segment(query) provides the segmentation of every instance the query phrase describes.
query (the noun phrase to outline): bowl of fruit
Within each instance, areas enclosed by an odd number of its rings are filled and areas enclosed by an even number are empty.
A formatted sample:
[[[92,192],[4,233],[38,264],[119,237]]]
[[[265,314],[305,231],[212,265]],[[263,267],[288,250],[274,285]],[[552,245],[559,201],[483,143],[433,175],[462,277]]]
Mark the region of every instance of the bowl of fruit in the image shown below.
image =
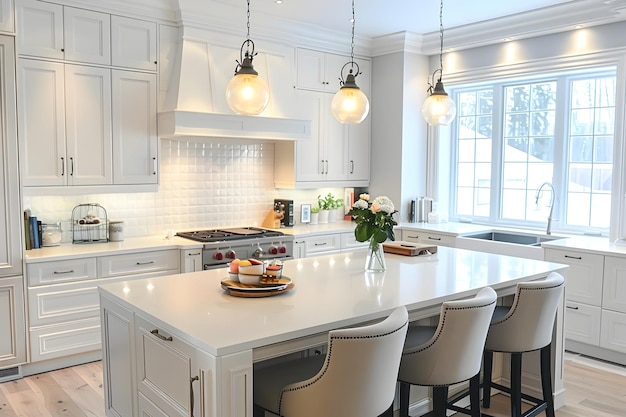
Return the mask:
[[[238,267],[238,276],[239,280],[242,284],[251,285],[258,285],[261,277],[265,270],[265,266],[263,262],[253,258],[246,260],[240,260]]]
[[[235,259],[229,263],[228,264],[228,269],[229,279],[234,282],[239,282],[239,265],[241,261],[240,259]]]

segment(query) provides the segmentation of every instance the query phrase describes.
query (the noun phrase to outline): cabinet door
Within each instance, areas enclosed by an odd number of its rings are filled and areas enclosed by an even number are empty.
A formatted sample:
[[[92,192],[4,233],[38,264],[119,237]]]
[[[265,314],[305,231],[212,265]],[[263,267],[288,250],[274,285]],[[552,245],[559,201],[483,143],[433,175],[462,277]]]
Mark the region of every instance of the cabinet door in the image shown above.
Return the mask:
[[[26,334],[24,308],[24,299],[22,277],[14,278],[0,278],[0,369],[13,365],[24,363],[26,359],[26,353],[25,340]]]
[[[567,339],[585,343],[591,345],[598,346],[600,342],[601,320],[602,311],[600,307],[588,305],[571,301],[566,301],[564,336]]]
[[[181,250],[181,273],[195,272],[203,270],[202,257],[202,249],[192,249],[190,250]]]
[[[359,124],[347,125],[348,137],[348,178],[353,181],[369,181],[370,177],[370,134],[371,118],[369,115],[364,121]]]
[[[303,112],[303,116],[312,119],[311,130],[311,140],[296,141],[296,181],[300,182],[317,181],[323,181],[325,169],[325,156],[323,153],[323,143],[321,123],[322,123],[322,114],[324,107],[324,94],[320,93],[304,91],[299,91],[297,96],[298,104],[298,108]]]
[[[626,353],[626,314],[602,309],[602,324],[600,344],[601,347],[623,353]]]
[[[68,179],[68,185],[104,185],[112,183],[112,144],[111,121],[111,75],[109,69],[74,65],[66,65],[65,70],[66,122],[67,157],[69,174]]]
[[[34,0],[21,0],[18,4],[17,14],[18,50],[18,54],[59,59],[64,59],[63,20],[63,7],[60,5]]]
[[[14,0],[0,0],[0,31],[4,32],[15,33],[14,16],[15,5]]]
[[[317,51],[305,49],[297,49],[297,84],[298,88],[318,91],[326,91],[327,80],[325,78],[325,68],[324,53]]]
[[[66,162],[64,78],[64,64],[24,59],[19,59],[18,95],[20,140],[20,162],[22,173],[22,186],[44,186],[65,185],[67,173]]]
[[[567,301],[574,301],[600,307],[602,304],[602,295],[604,263],[604,257],[600,255],[577,252],[572,252],[550,249],[545,249],[545,260],[555,262],[571,265],[567,275],[567,283],[565,292]]]
[[[111,23],[112,55],[112,65],[115,66],[153,71],[157,70],[157,23],[117,16],[111,16]]]
[[[603,309],[608,309],[624,313],[626,313],[626,259],[616,257],[606,256],[604,266],[603,300],[602,305]]]
[[[324,152],[325,166],[324,179],[327,181],[345,181],[348,177],[349,168],[348,164],[347,133],[348,125],[340,123],[331,112],[331,102],[334,95],[326,93],[318,93],[322,95],[323,104],[322,115],[322,125],[323,127],[322,140],[324,144]]]
[[[308,257],[325,254],[339,253],[341,249],[341,234],[329,234],[331,235],[314,236],[306,238],[306,256]]]
[[[21,214],[21,206],[17,155],[18,151],[16,104],[14,37],[0,36],[0,145],[0,198],[0,259],[0,276],[22,275],[23,234],[23,218]]]
[[[64,48],[66,60],[105,65],[110,65],[111,61],[111,28],[110,15],[93,11],[68,7],[64,7]]]
[[[113,145],[114,153],[113,158],[114,184],[157,184],[158,178],[157,106],[157,91],[156,74],[137,73],[128,71],[113,70],[112,74],[113,126]]]

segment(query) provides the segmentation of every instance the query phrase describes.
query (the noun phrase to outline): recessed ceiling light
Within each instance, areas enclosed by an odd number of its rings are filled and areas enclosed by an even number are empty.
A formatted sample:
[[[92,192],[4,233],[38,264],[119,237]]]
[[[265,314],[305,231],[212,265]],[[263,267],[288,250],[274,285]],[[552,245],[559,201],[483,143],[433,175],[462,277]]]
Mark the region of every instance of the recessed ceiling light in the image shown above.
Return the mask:
[[[282,4],[283,2],[283,0],[275,0],[275,3],[278,4]]]

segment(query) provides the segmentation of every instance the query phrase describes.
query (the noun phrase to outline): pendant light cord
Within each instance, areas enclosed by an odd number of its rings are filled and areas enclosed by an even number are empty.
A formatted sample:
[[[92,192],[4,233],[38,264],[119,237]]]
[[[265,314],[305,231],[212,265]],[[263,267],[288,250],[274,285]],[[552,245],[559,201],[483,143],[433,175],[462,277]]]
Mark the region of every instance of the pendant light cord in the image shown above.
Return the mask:
[[[355,40],[354,42],[355,34],[355,4],[354,0],[352,0],[352,23],[351,44],[351,57],[352,67],[354,67],[354,54]]]
[[[250,15],[251,17],[250,8],[250,0],[247,0],[247,40],[250,40]]]

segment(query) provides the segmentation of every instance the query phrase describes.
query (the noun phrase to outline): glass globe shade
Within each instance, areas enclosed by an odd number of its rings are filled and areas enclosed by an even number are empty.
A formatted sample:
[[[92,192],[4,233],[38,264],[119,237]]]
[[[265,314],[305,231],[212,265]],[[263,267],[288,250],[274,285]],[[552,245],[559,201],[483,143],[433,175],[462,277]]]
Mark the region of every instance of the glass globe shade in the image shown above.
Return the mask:
[[[229,106],[236,114],[257,115],[264,111],[269,103],[270,96],[268,84],[261,78],[257,75],[253,74],[245,74],[237,73],[230,81],[227,87],[226,94],[226,99]]]
[[[343,86],[334,96],[331,103],[331,112],[340,123],[357,124],[363,121],[369,113],[369,102],[367,96],[357,87],[347,87]]]
[[[421,111],[424,118],[427,123],[432,126],[445,125],[449,125],[454,119],[456,115],[456,106],[453,100],[446,94],[435,94],[430,95],[424,103]]]

